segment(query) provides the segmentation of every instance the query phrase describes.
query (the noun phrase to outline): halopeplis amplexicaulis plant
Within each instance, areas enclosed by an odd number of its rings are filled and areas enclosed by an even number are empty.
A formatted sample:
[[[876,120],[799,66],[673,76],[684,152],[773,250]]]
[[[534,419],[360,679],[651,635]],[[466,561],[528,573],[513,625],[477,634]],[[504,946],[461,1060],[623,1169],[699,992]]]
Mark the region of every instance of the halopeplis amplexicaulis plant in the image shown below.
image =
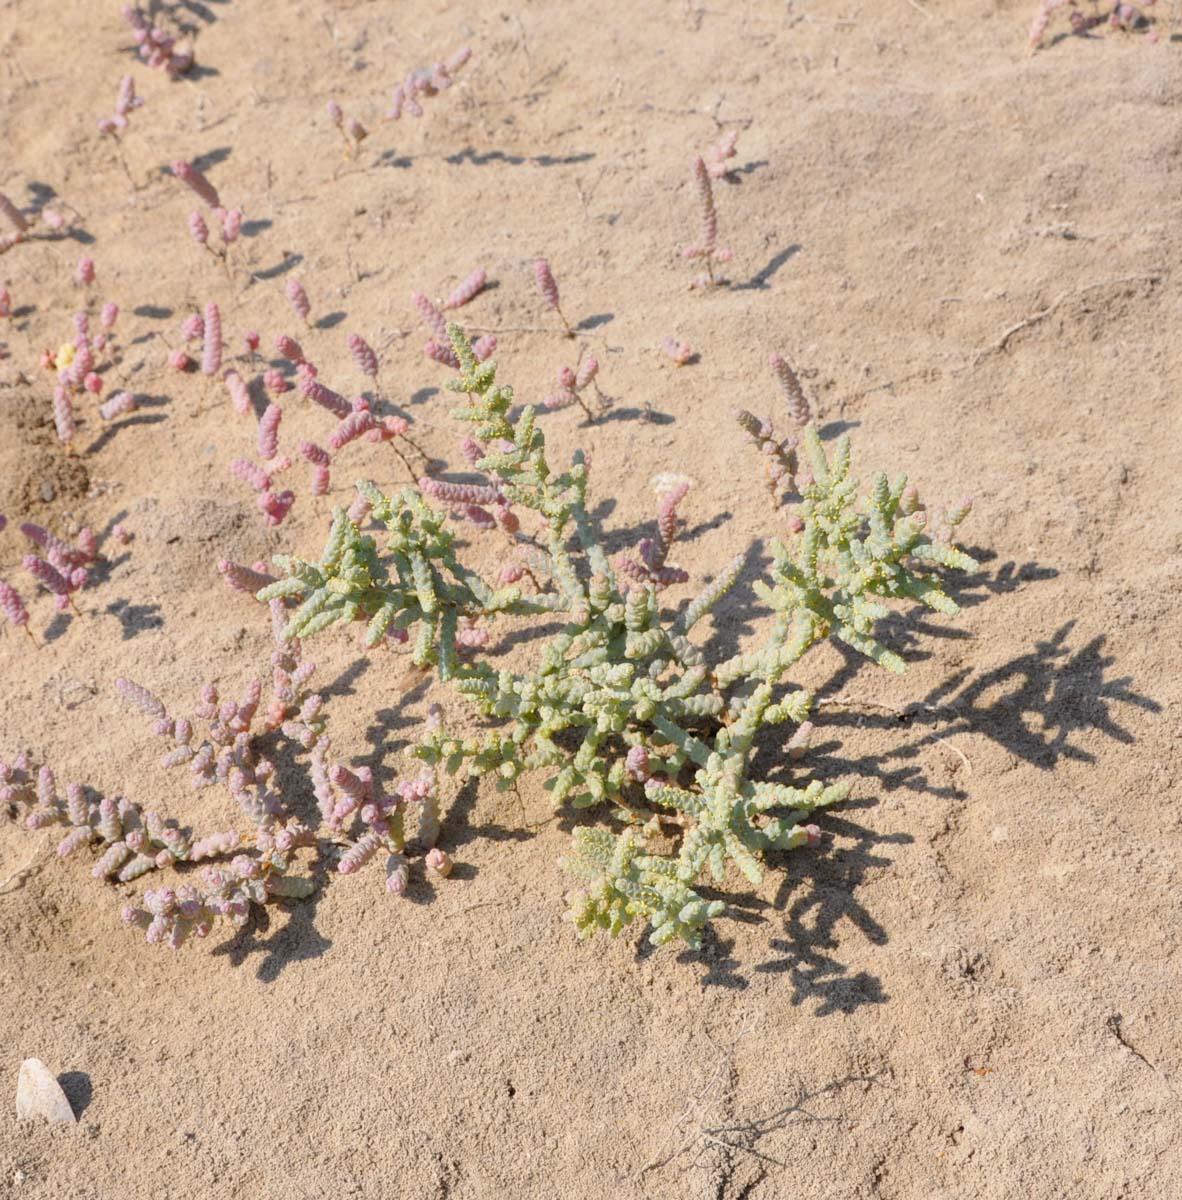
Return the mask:
[[[280,554],[274,561],[286,577],[258,592],[258,599],[297,601],[283,636],[304,639],[337,624],[366,623],[365,643],[375,646],[396,630],[409,638],[414,665],[432,669],[493,723],[479,736],[456,738],[441,728],[425,730],[413,753],[433,768],[493,778],[504,789],[527,772],[541,771],[554,804],[606,808],[610,825],[578,827],[567,867],[582,883],[569,898],[571,919],[584,936],[600,928],[616,934],[637,917],[647,921],[655,944],[678,936],[696,945],[704,925],[725,907],[695,890],[704,872],[721,884],[732,864],[751,884],[760,881],[767,853],[817,843],[814,815],[846,794],[846,785],[801,777],[786,781],[754,777],[751,764],[759,735],[786,722],[804,728],[814,697],[786,677],[807,651],[833,636],[892,671],[904,670],[902,658],[875,638],[875,624],[890,612],[885,601],[913,601],[949,615],[957,610],[933,568],[973,568],[973,560],[950,544],[933,541],[903,501],[907,480],[877,476],[860,507],[846,437],[828,453],[811,425],[800,436],[809,471],[799,474],[794,537],[772,543],[772,570],[754,589],[776,620],[756,645],[714,662],[689,635],[736,581],[746,556],[736,556],[695,599],[673,616],[662,608],[657,588],[681,577],[665,575],[663,553],[644,554],[623,587],[587,509],[588,467],[582,452],[560,473],[550,468],[532,407],[511,418],[513,390],[495,383],[496,364],[478,362],[458,326],[448,331],[462,373],[448,385],[469,398],[457,414],[487,451],[476,467],[497,477],[499,492],[541,521],[529,567],[546,578],[546,590],[527,595],[517,585],[494,587],[463,563],[442,515],[411,490],[386,496],[368,482],[358,484],[364,517],[385,526],[384,547],[339,508],[324,552],[317,562]],[[533,616],[562,623],[527,674],[499,669],[460,642],[461,623]],[[671,493],[661,513],[659,539],[668,548],[681,490]],[[790,763],[798,760],[808,735],[799,731],[788,739]],[[669,825],[681,835],[673,853],[662,846]]]

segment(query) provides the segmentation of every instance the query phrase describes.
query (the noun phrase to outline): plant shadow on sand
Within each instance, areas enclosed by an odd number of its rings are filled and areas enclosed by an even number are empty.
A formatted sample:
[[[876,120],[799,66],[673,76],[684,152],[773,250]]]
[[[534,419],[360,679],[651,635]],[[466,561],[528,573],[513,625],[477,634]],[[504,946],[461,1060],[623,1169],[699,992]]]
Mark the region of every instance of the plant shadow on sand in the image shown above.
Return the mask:
[[[1099,733],[1124,745],[1135,738],[1120,722],[1118,704],[1157,714],[1162,706],[1134,689],[1131,677],[1110,674],[1115,658],[1103,653],[1103,634],[1074,649],[1069,641],[1076,622],[1068,621],[1028,651],[989,671],[961,670],[916,701],[897,708],[845,698],[847,685],[874,667],[836,643],[846,661],[817,692],[814,742],[805,759],[817,779],[875,780],[882,796],[901,791],[956,802],[969,798],[962,786],[930,778],[923,752],[943,747],[946,755],[956,754],[946,743],[958,733],[983,736],[1039,770],[1050,770],[1062,759],[1092,763],[1097,756],[1077,742],[1081,735]],[[818,1017],[888,1000],[880,979],[863,970],[853,974],[838,956],[841,924],[850,923],[876,946],[888,942],[889,933],[858,898],[857,891],[871,873],[891,867],[890,848],[912,842],[907,832],[880,833],[856,821],[857,812],[875,807],[876,798],[856,798],[824,813],[824,836],[836,835],[840,844],[826,852],[799,850],[769,860],[769,868],[785,872],[772,903],[748,894],[705,893],[728,903],[727,919],[747,924],[762,922],[773,912],[784,913],[783,935],[769,940],[775,955],[753,966],[739,961],[720,921],[699,950],[683,952],[679,961],[702,964],[701,987],[748,988],[752,974],[784,974],[791,981],[793,1004],[815,1003]],[[1057,574],[1053,569],[1010,563],[948,582],[948,590],[963,608]],[[968,639],[966,631],[933,623],[920,611],[884,621],[881,639],[912,661],[931,656],[917,645],[925,637]],[[824,735],[856,728],[883,732],[882,751],[843,757],[840,740]],[[756,757],[757,775],[786,783],[792,778],[778,747],[764,747]],[[976,550],[978,561],[992,557]],[[651,952],[643,942],[638,954]]]
[[[251,918],[232,936],[213,948],[212,955],[226,957],[233,966],[240,966],[253,956],[263,956],[256,969],[256,977],[263,983],[273,983],[285,969],[293,963],[318,958],[333,945],[315,927],[316,909],[324,894],[327,872],[319,864],[312,874],[318,887],[308,899],[265,906],[251,905]],[[287,914],[287,920],[282,922],[275,919],[277,915],[267,911],[273,907]]]

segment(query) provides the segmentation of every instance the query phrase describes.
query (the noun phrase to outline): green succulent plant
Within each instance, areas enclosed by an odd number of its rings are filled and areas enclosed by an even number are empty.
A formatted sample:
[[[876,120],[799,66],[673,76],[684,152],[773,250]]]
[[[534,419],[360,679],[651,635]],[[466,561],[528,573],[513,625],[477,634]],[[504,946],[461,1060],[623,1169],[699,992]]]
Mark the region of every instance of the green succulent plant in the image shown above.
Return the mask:
[[[697,946],[703,927],[725,907],[695,891],[706,874],[721,885],[731,863],[753,884],[760,881],[767,854],[817,841],[814,814],[845,797],[849,785],[801,778],[799,785],[751,778],[753,751],[763,730],[806,723],[814,697],[788,680],[792,668],[814,646],[833,636],[894,673],[905,670],[902,658],[878,640],[874,629],[892,602],[913,602],[950,616],[958,611],[933,568],[974,569],[975,561],[948,540],[938,540],[906,477],[875,476],[861,504],[844,435],[828,452],[812,425],[803,429],[787,538],[771,541],[771,571],[753,590],[775,615],[771,628],[758,644],[720,662],[711,662],[691,633],[737,580],[747,555],[733,559],[709,586],[676,614],[663,609],[658,585],[619,577],[587,508],[588,466],[579,452],[565,471],[553,472],[533,407],[513,415],[513,389],[497,384],[495,362],[478,363],[464,334],[453,324],[448,332],[462,369],[450,387],[468,398],[457,414],[485,451],[476,467],[494,477],[506,501],[537,514],[539,531],[526,551],[539,590],[527,595],[518,584],[494,587],[461,561],[444,510],[433,509],[415,489],[384,495],[367,481],[357,485],[382,533],[376,537],[338,508],[320,560],[275,556],[284,578],[259,592],[258,599],[294,601],[284,636],[307,638],[335,624],[366,620],[370,646],[392,635],[409,639],[415,664],[433,669],[489,721],[481,737],[460,738],[430,727],[412,750],[419,759],[450,774],[493,777],[503,790],[527,772],[542,772],[554,804],[601,811],[602,823],[577,826],[566,868],[578,881],[568,913],[581,937],[602,929],[614,935],[640,918],[657,945],[676,937]],[[465,625],[541,615],[565,619],[526,675],[501,668],[460,643]],[[950,536],[967,505],[941,522]]]

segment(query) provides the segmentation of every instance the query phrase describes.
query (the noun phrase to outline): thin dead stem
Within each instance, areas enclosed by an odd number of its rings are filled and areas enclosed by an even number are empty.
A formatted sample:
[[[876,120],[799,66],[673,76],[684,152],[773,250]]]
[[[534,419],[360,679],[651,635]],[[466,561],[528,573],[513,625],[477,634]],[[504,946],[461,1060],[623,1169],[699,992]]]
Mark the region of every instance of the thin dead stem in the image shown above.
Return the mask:
[[[1100,281],[1061,293],[1046,307],[1009,326],[994,343],[977,351],[969,366],[974,369],[982,359],[992,354],[1004,352],[1013,336],[1023,330],[1034,326],[1053,314],[1064,303],[1098,289],[1129,283],[1148,283],[1152,285],[1162,281],[1161,273],[1131,275]]]
[[[30,878],[35,875],[49,858],[50,847],[49,842],[45,842],[39,847],[25,864],[0,882],[0,895],[5,895],[16,891]]]

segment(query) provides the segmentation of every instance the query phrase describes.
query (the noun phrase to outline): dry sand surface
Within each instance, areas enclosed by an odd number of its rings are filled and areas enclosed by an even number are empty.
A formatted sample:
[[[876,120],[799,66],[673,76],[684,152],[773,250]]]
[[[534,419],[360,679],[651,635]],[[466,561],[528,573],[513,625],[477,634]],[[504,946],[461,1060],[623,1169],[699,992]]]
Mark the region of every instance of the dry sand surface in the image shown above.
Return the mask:
[[[19,245],[0,264],[21,316],[0,326],[1,576],[25,586],[19,521],[133,531],[68,618],[35,600],[39,650],[12,631],[0,637],[0,755],[24,750],[108,794],[127,794],[193,823],[226,823],[232,801],[160,769],[151,730],[112,694],[114,677],[129,674],[184,711],[210,676],[234,690],[268,655],[266,612],[217,578],[214,560],[317,551],[351,477],[406,478],[387,447],[358,444],[327,501],[302,495],[286,524],[270,531],[226,466],[255,440],[218,388],[165,368],[182,314],[217,299],[234,349],[247,329],[296,333],[334,387],[361,388],[344,336],[356,329],[382,349],[385,385],[431,451],[454,462],[457,426],[408,296],[443,293],[478,263],[497,281],[463,315],[500,335],[501,375],[536,401],[574,352],[540,308],[528,267],[546,254],[614,407],[592,426],[574,409],[544,418],[559,460],[580,444],[593,452],[595,505],[623,549],[648,527],[656,471],[693,474],[681,561],[697,581],[773,528],[754,455],[728,417],[733,405],[781,413],[766,355],[792,355],[817,399],[826,433],[849,429],[859,469],[906,469],[930,497],[976,496],[963,539],[984,565],[955,584],[962,617],[889,620],[884,635],[911,665],[900,679],[825,647],[803,674],[833,705],[821,709],[817,773],[856,779],[853,798],[824,819],[824,844],[783,857],[755,893],[732,879],[733,905],[701,952],[647,949],[640,935],[580,944],[561,920],[567,830],[535,783],[509,799],[483,787],[452,791],[441,841],[463,869],[396,902],[366,873],[173,955],[119,925],[116,890],[0,812],[0,1195],[18,1197],[498,1197],[1177,1197],[1182,1043],[1176,704],[1179,698],[1179,296],[1182,40],[1066,38],[1026,56],[1029,0],[457,4],[212,0],[165,6],[195,29],[199,70],[177,83],[135,62],[116,1],[0,2],[0,188],[23,206],[72,205],[88,238]],[[137,415],[105,427],[86,415],[71,459],[55,441],[40,350],[72,337],[73,265],[84,250],[98,262],[99,296],[120,301],[126,356],[111,378],[148,399]],[[355,639],[334,632],[315,644],[340,751],[391,776],[436,690],[409,688],[399,657],[358,658]],[[678,249],[697,233],[688,157],[737,127],[734,181],[717,185],[721,240],[735,249],[728,286],[694,293]],[[248,220],[232,284],[184,233],[190,202],[164,164],[195,159]],[[80,1123],[63,1131],[14,1122],[9,1092],[29,1055],[63,1075]],[[474,59],[420,121],[380,121],[394,81],[467,42]],[[123,143],[135,191],[96,126],[128,69],[146,99]],[[323,106],[334,96],[373,131],[356,162],[345,166]],[[718,612],[712,637],[733,643],[762,619],[744,586]],[[319,326],[297,331],[282,291],[289,273],[306,280]],[[324,438],[325,413],[292,400],[284,434]],[[658,350],[662,335],[689,339],[700,359],[678,370]],[[473,534],[471,555],[489,569],[501,551]]]

